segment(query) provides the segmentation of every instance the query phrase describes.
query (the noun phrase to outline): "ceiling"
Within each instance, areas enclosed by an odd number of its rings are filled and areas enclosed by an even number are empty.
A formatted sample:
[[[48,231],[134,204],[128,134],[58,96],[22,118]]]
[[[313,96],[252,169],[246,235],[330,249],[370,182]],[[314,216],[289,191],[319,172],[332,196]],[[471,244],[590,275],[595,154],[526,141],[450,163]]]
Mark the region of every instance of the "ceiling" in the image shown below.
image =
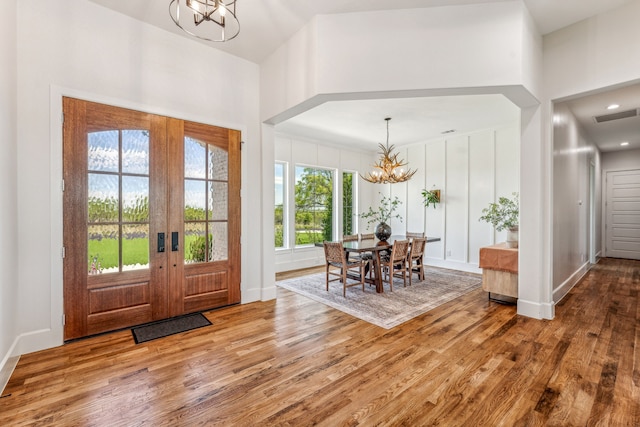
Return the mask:
[[[384,117],[390,117],[390,144],[400,145],[442,137],[442,132],[453,129],[458,133],[493,127],[512,122],[519,116],[519,109],[501,95],[475,95],[467,96],[341,101],[327,102],[277,125],[276,130],[311,139],[334,142],[372,151],[387,138]],[[89,0],[95,3],[171,32],[259,64],[316,15],[380,10],[403,9],[489,3],[484,0],[238,0],[237,13],[241,27],[240,36],[226,43],[205,42],[188,36],[175,26],[168,13],[169,0]],[[605,151],[620,149],[619,141],[628,140],[631,148],[640,148],[640,118],[623,119],[597,125],[593,121],[593,114],[607,114],[606,106],[616,97],[621,110],[640,106],[638,89],[633,87],[567,101],[569,106],[595,142]],[[540,32],[546,34],[635,0],[523,0],[530,12]],[[492,0],[496,2],[514,0]]]
[[[612,89],[566,101],[566,103],[591,139],[596,143],[602,152],[640,148],[640,115],[597,123],[593,117],[612,114],[636,110],[636,114],[640,108],[640,84]],[[609,110],[608,105],[617,104],[619,108]],[[624,142],[629,142],[627,146],[620,146]]]
[[[310,139],[330,142],[364,150],[372,150],[377,148],[377,143],[386,143],[386,117],[390,117],[389,128],[389,143],[398,146],[431,140],[443,136],[444,132],[453,131],[452,135],[511,124],[519,119],[520,110],[503,95],[475,95],[473,96],[459,96],[383,99],[327,102],[315,108],[302,113],[276,126],[278,132]]]

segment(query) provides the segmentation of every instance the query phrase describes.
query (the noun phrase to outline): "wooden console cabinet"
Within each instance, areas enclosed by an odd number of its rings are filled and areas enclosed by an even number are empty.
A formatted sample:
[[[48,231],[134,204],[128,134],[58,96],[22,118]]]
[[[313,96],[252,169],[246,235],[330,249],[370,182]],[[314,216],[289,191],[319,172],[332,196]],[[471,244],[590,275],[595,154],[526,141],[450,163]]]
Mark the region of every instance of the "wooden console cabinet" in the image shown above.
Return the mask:
[[[514,298],[518,298],[518,248],[509,248],[506,243],[500,243],[495,245],[480,248],[480,260],[479,267],[483,269],[482,278],[482,286],[483,290],[489,293],[490,299],[492,293],[506,296]]]

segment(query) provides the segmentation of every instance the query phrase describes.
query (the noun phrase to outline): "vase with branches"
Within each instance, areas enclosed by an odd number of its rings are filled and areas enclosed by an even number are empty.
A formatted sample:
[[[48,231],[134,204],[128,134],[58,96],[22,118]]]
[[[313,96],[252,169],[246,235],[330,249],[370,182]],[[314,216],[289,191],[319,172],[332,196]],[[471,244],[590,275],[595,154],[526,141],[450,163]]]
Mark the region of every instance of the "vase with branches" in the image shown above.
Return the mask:
[[[370,205],[367,212],[360,214],[360,217],[367,220],[368,225],[377,224],[374,233],[379,240],[386,241],[391,235],[391,228],[388,223],[392,219],[398,219],[402,222],[402,218],[400,214],[396,212],[400,204],[402,204],[397,195],[393,198],[385,196],[380,193],[382,197],[378,208],[374,210]]]

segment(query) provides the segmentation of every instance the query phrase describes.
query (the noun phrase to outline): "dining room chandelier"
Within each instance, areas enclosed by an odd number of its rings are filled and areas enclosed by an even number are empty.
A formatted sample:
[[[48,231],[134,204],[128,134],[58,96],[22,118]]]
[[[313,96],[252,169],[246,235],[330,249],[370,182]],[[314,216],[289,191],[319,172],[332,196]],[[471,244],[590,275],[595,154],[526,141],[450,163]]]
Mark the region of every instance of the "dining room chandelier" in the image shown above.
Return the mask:
[[[233,39],[239,34],[240,28],[239,22],[236,15],[236,0],[171,0],[169,7],[170,15],[175,24],[185,32],[190,35],[204,40],[216,42],[224,42]]]
[[[364,179],[369,182],[377,184],[398,183],[408,181],[417,171],[403,168],[408,164],[403,160],[398,160],[398,153],[394,153],[394,145],[389,145],[389,122],[392,118],[385,118],[387,125],[387,131],[386,146],[379,142],[381,159],[373,165],[374,169],[365,176],[359,175]]]

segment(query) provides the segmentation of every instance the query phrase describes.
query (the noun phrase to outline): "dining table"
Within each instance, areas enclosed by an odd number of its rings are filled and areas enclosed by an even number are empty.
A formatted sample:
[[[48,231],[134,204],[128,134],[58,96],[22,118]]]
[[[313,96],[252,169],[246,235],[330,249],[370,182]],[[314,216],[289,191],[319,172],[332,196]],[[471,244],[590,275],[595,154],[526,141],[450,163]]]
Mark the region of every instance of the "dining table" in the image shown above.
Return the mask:
[[[413,240],[403,235],[392,235],[387,240],[383,241],[376,238],[372,239],[362,239],[342,242],[344,248],[347,253],[368,254],[372,254],[373,266],[373,278],[369,277],[365,279],[366,282],[375,285],[376,293],[383,293],[384,291],[382,276],[381,261],[381,254],[385,251],[391,250],[393,243],[397,240]],[[426,241],[428,243],[440,241],[440,237],[428,237]],[[320,242],[314,245],[322,247],[324,243]]]

